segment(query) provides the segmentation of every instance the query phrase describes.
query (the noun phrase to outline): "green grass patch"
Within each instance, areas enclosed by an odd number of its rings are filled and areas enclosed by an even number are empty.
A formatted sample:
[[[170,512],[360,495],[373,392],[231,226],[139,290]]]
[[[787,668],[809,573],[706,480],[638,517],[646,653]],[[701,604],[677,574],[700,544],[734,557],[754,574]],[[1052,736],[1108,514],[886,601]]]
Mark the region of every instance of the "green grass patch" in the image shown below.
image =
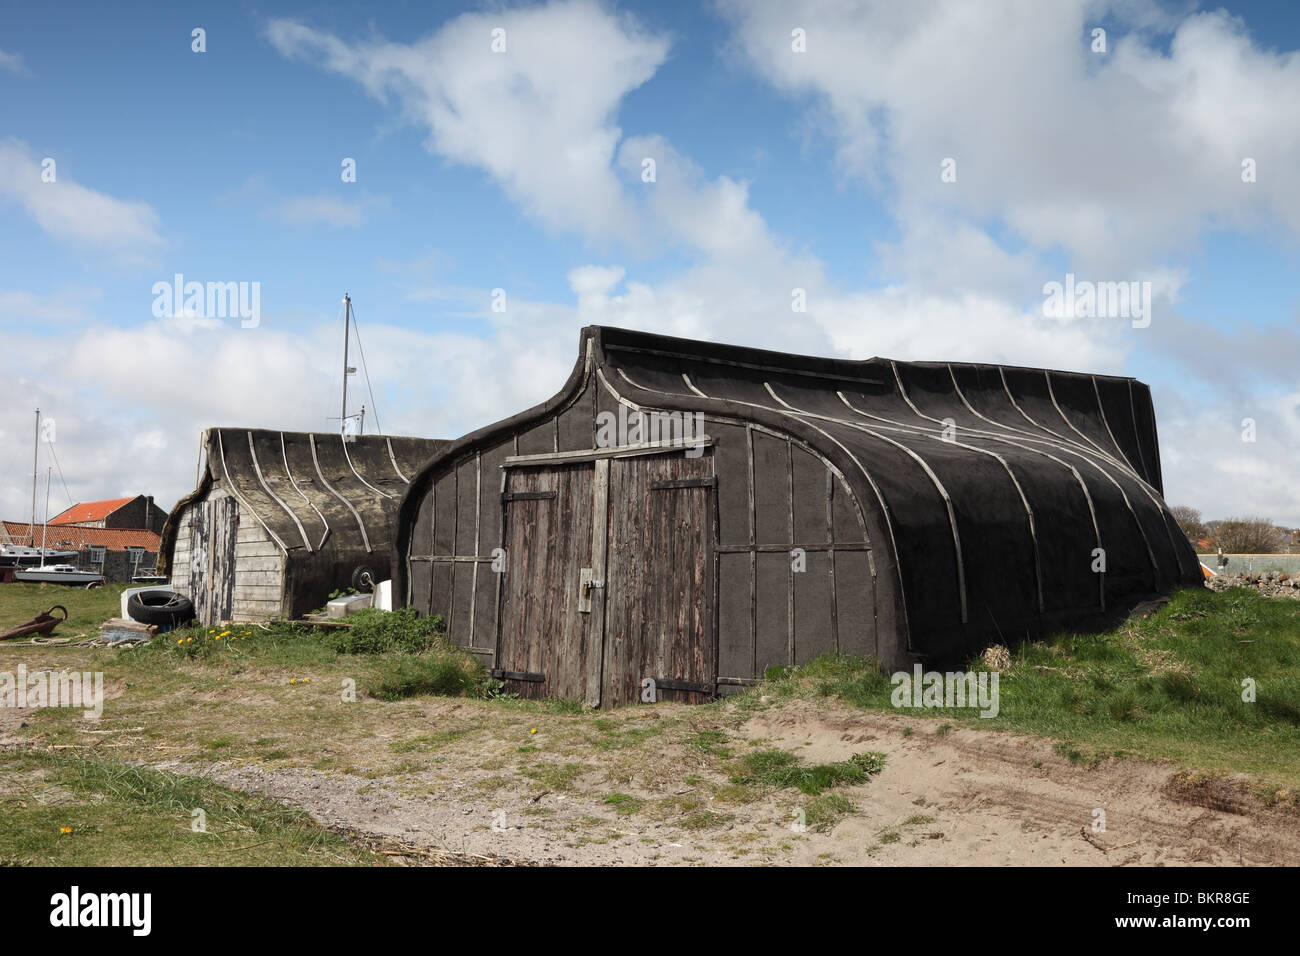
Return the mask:
[[[739,758],[730,779],[733,784],[757,784],[781,788],[792,787],[814,797],[835,786],[861,784],[884,768],[884,755],[872,752],[855,754],[846,761],[808,765],[803,764],[796,754],[773,748],[761,748],[750,752]]]
[[[604,803],[613,807],[620,816],[626,816],[637,812],[644,805],[644,801],[637,797],[621,793],[615,793],[608,796],[604,799]]]
[[[0,775],[10,782],[22,781],[22,787],[0,790],[0,864],[104,866],[119,865],[223,865],[262,866],[382,864],[384,859],[349,843],[343,837],[317,826],[303,811],[285,808],[256,795],[241,793],[200,777],[179,775],[81,755],[6,752],[0,755]],[[196,811],[202,811],[204,830],[195,831]]]
[[[113,584],[87,590],[83,587],[27,582],[11,582],[0,585],[0,631],[28,622],[54,605],[63,605],[68,611],[68,621],[58,625],[51,637],[75,637],[83,633],[93,637],[105,620],[119,616],[122,591],[129,585]]]
[[[804,812],[804,823],[810,828],[817,831],[826,831],[845,816],[853,812],[856,808],[855,804],[848,798],[836,793],[826,793],[809,800],[802,808]]]
[[[394,701],[420,695],[477,696],[485,673],[481,664],[471,655],[456,648],[439,646],[420,655],[402,653],[384,655],[379,661],[367,683],[367,690],[373,696],[382,700]]]
[[[1263,597],[1250,589],[1176,591],[1167,605],[1149,617],[1131,619],[1109,633],[1063,634],[1014,649],[1011,666],[1000,672],[998,716],[982,719],[977,709],[893,707],[891,680],[868,659],[826,656],[797,669],[779,669],[770,684],[749,693],[774,698],[836,698],[853,706],[943,720],[935,734],[960,725],[1033,734],[1058,741],[1061,754],[1085,768],[1115,754],[1168,761],[1219,772],[1244,772],[1295,790],[1300,786],[1300,600]],[[1247,680],[1254,683],[1255,701],[1242,700]],[[988,669],[978,657],[967,665],[974,672]]]

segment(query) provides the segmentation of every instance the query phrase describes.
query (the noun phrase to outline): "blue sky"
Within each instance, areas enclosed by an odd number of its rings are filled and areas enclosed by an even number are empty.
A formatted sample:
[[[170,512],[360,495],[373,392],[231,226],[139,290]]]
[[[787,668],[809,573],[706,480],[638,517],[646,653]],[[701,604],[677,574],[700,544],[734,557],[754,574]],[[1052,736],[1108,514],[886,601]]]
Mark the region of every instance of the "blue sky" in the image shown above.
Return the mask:
[[[352,293],[386,431],[450,437],[549,396],[564,381],[581,325],[598,322],[819,354],[997,361],[1135,375],[1154,386],[1169,499],[1218,516],[1258,513],[1300,527],[1300,327],[1293,276],[1299,271],[1300,12],[1284,4],[1032,3],[602,3],[574,1],[543,4],[0,4],[0,365],[12,397],[0,415],[0,511],[9,519],[27,516],[31,407],[55,418],[67,492],[57,484],[52,504],[146,491],[168,505],[192,485],[198,430],[220,424],[327,430],[337,405],[340,295]],[[1041,316],[1042,286],[1069,271],[1100,281],[1151,280],[1156,293],[1149,329],[1107,319],[1054,324]],[[153,285],[178,273],[195,282],[258,282],[262,315],[257,329],[212,316],[155,318]],[[1258,159],[1259,182],[1243,186],[1236,166],[1244,155]],[[791,288],[809,290],[809,313],[791,315]],[[56,160],[56,184],[31,179],[45,157]],[[955,156],[959,181],[940,185],[939,162]],[[1107,53],[1089,51],[1090,30],[1107,29]],[[641,182],[639,160],[656,158],[658,182]],[[488,49],[493,26],[507,29],[504,55]],[[807,53],[790,50],[791,29],[807,30]],[[506,290],[508,311],[491,312],[491,289]],[[356,159],[357,182],[340,181],[343,158]],[[191,51],[193,28],[206,30],[206,52]],[[1256,442],[1241,441],[1243,419],[1257,421]]]

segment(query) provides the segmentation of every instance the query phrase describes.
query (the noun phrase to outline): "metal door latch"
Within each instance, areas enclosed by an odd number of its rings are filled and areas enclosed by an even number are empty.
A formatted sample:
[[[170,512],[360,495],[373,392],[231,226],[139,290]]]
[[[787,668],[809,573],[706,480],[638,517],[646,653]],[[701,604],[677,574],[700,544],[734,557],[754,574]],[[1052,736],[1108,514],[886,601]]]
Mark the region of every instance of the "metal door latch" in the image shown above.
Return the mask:
[[[585,613],[590,613],[592,609],[591,594],[592,590],[598,588],[604,588],[605,582],[601,579],[593,578],[593,570],[589,568],[582,568],[580,574],[580,589],[578,611]]]

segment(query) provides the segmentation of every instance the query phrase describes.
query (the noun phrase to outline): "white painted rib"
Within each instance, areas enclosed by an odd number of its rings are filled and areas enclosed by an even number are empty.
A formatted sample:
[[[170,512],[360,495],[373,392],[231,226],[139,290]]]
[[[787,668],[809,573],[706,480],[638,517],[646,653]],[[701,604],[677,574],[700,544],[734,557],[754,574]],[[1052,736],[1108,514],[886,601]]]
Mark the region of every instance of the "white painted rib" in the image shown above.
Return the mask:
[[[218,444],[219,455],[221,459],[222,472],[226,480],[226,489],[254,518],[262,527],[279,548],[287,555],[288,549],[283,542],[258,514],[254,508],[240,495],[229,475],[224,453],[224,444],[220,429],[216,429]]]
[[[1052,382],[1050,371],[1044,370],[1043,374],[1047,384],[1051,401],[1059,416],[1065,423],[1089,445],[1096,449],[1098,453],[1109,458],[1109,453],[1077,428],[1067,417],[1056,399]],[[1127,459],[1120,452],[1120,460],[1126,463]]]
[[[1132,517],[1142,539],[1148,555],[1153,577],[1158,577],[1158,566],[1148,537],[1142,523],[1123,488],[1110,473],[1097,462],[1093,460],[1092,453],[1072,447],[1076,443],[1068,442],[1055,449],[1064,454],[1073,455],[1080,458],[1097,471],[1119,491],[1126,508]],[[1119,466],[1118,463],[1114,463],[1128,476],[1137,482],[1138,486],[1151,500],[1153,505],[1159,510],[1163,510],[1158,502],[1147,487],[1145,482],[1128,467]],[[1046,453],[1031,448],[1027,448],[1018,442],[980,432],[974,432],[979,436],[990,440],[1001,441],[1015,445],[1029,451],[1039,454],[1046,455]],[[1082,485],[1085,493],[1088,497],[1089,507],[1093,514],[1094,526],[1096,526],[1094,510],[1090,494],[1086,489],[1086,485]],[[926,419],[941,424],[938,419],[925,415],[917,410],[917,414]],[[1102,454],[1102,458],[1107,462],[1112,462],[1110,456]],[[878,416],[870,415],[857,409],[853,409],[861,414],[867,414],[871,417],[878,418]],[[1052,456],[1046,456],[1062,464],[1067,464]],[[1098,547],[1102,547],[1100,537],[1098,530]],[[953,385],[956,387],[955,376]],[[1103,609],[1104,607],[1104,594],[1103,596]],[[1034,441],[1036,439],[1024,439]],[[968,408],[971,406],[966,402]]]
[[[358,472],[350,457],[347,447],[348,443],[344,436],[338,435],[342,448],[350,469],[363,485],[382,497],[391,499],[394,497],[386,493],[372,485]]]
[[[313,461],[318,477],[325,488],[347,507],[357,522],[365,547],[368,552],[373,550],[362,518],[350,501],[334,488],[325,477],[320,467],[315,442],[315,437],[312,433],[309,438]]]
[[[302,525],[297,516],[281,498],[271,489],[262,472],[257,457],[253,435],[252,431],[247,431],[247,436],[251,460],[258,481],[265,493],[271,497],[284,511],[291,519],[297,528],[307,551],[311,553],[314,549]]]
[[[1122,460],[1129,461],[1130,466],[1134,465],[1120,446],[1109,424],[1104,408],[1097,380],[1095,374],[1089,377],[1093,385],[1095,395],[1097,399],[1097,407],[1103,424],[1112,443]]]
[[[1034,557],[1037,598],[1040,614],[1045,608],[1043,589],[1040,552],[1034,512],[1012,468],[1005,458],[995,452],[952,439],[921,433],[917,436],[954,445],[979,454],[989,456],[998,461],[1008,476],[1020,498],[1026,514]],[[842,391],[836,391],[837,395],[845,406],[855,413],[862,415],[866,414],[853,407]]]
[[[391,438],[385,437],[385,442],[393,468],[399,479],[409,486],[411,480],[404,475],[399,466],[394,453],[391,443]]]
[[[805,421],[805,425],[834,444],[858,467],[871,490],[880,506],[880,516],[885,520],[885,531],[889,531],[889,546],[892,550],[894,565],[897,571],[898,597],[898,604],[902,611],[902,626],[907,639],[907,650],[916,650],[911,643],[911,621],[907,612],[907,603],[906,590],[902,576],[902,562],[898,561],[898,542],[893,533],[893,515],[883,493],[880,492],[880,487],[860,459],[837,438],[823,428],[819,428]],[[742,402],[737,399],[715,399],[715,401],[727,401],[755,408],[763,408],[768,411],[773,411],[785,414],[778,408],[771,408],[767,406],[757,405],[753,402]],[[636,388],[646,390],[646,392],[659,392],[659,389],[652,389],[637,384],[624,375],[628,382]],[[872,585],[876,579],[875,557],[869,558],[870,564]],[[870,543],[870,532],[867,532],[865,516],[859,512],[858,519],[862,520],[863,532],[867,533],[867,539]],[[611,388],[607,381],[603,383],[606,388]],[[708,395],[701,393],[701,397],[708,399]],[[879,640],[879,627],[875,637]],[[876,607],[876,614],[879,614],[880,607]],[[611,393],[617,397],[617,393],[610,389]],[[849,481],[844,481],[847,486]],[[824,454],[818,456],[824,458]]]
[[[860,429],[872,436],[893,446],[911,458],[920,466],[942,498],[948,515],[954,548],[954,554],[958,580],[961,611],[961,621],[964,625],[968,620],[964,563],[961,548],[959,532],[951,499],[944,485],[937,475],[923,458],[913,450],[895,440],[864,427]],[[763,381],[764,388],[772,398],[785,408],[802,415],[812,414],[791,405],[776,394],[770,383]]]
[[[1010,438],[980,433],[979,437],[989,440],[1005,443],[1037,455],[1043,456],[1069,470],[1081,490],[1089,511],[1097,548],[1103,548],[1103,544],[1093,499],[1085,481],[1074,466],[1046,452],[1026,446],[1019,441]],[[857,408],[845,399],[845,403],[850,409],[858,414],[884,422],[888,422],[905,431],[912,430],[924,433],[920,428],[880,417]],[[1105,607],[1104,572],[1099,579],[1099,604],[1103,611]],[[934,421],[939,421],[923,414],[918,412],[922,417]]]
[[[280,432],[280,441],[282,458],[286,473],[294,489],[312,509],[321,521],[325,529],[320,541],[317,545],[317,549],[322,548],[330,533],[329,523],[322,512],[318,509],[307,495],[300,489],[295,480],[287,458],[287,451],[283,432]]]

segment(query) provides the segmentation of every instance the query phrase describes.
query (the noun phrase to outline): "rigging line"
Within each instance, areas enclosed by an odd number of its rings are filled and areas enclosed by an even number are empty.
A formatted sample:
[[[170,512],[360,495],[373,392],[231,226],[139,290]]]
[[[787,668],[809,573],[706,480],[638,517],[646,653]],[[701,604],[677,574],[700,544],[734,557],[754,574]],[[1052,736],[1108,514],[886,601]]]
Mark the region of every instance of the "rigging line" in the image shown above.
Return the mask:
[[[376,434],[384,434],[378,417],[377,406],[374,397],[369,376],[359,330],[359,323],[356,316],[355,305],[352,310],[354,328],[359,352],[361,356],[363,374],[366,376],[367,389],[371,399],[372,408],[375,418]]]
[[[75,503],[71,497],[62,469],[55,450],[53,442],[48,442],[47,444],[56,467],[60,474],[61,481],[64,491],[69,503],[69,507],[73,507]]]

